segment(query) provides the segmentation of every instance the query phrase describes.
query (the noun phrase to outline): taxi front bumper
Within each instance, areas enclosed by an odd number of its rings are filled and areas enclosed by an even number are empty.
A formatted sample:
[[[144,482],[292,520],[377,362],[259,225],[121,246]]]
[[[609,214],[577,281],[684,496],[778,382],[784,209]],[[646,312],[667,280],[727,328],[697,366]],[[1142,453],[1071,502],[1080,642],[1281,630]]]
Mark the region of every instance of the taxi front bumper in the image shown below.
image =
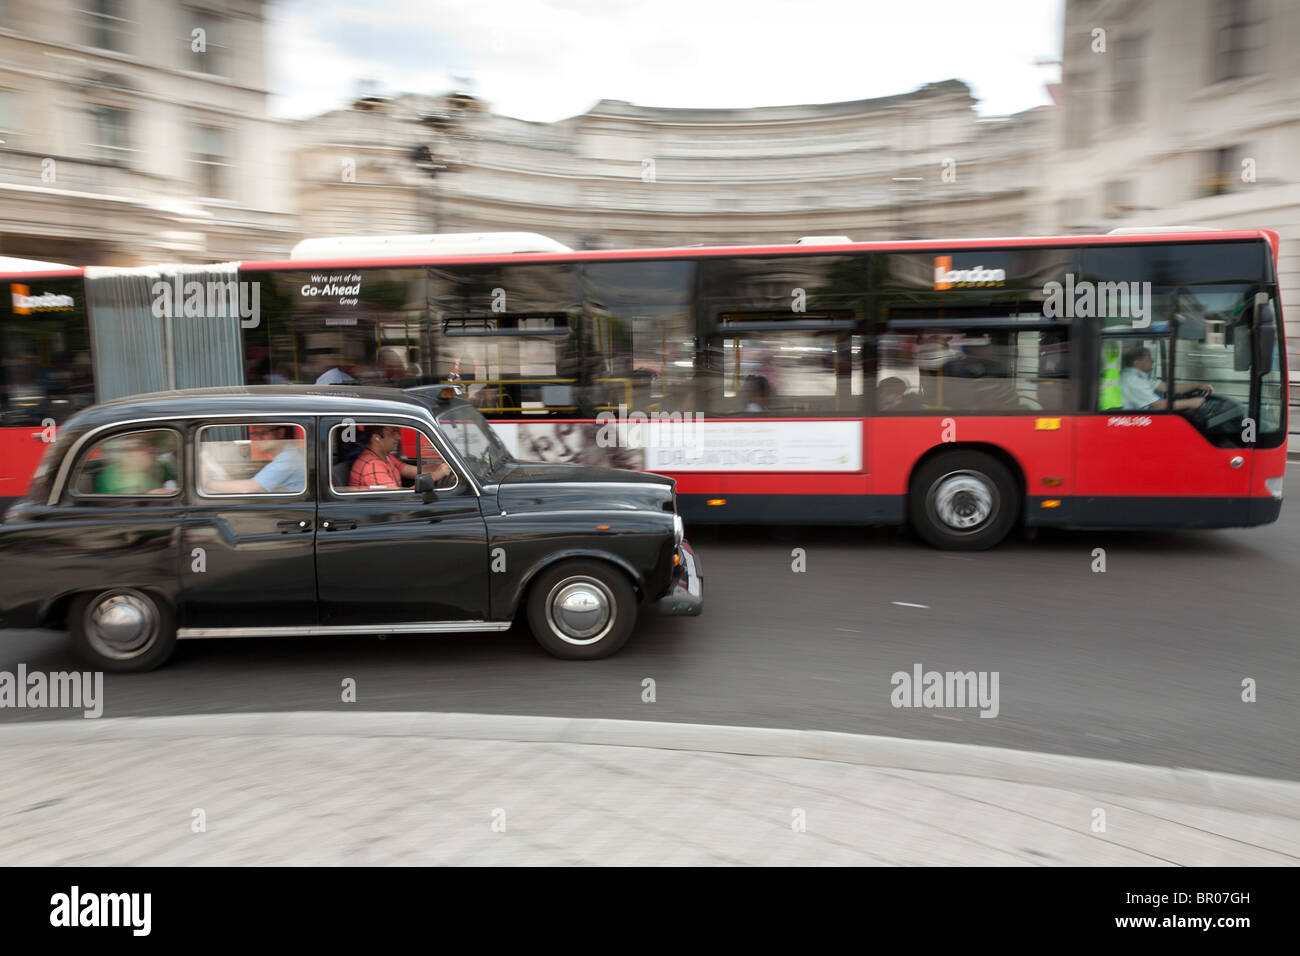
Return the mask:
[[[665,615],[682,616],[697,616],[701,614],[703,602],[702,593],[702,576],[699,561],[689,543],[684,539],[678,548],[682,560],[675,570],[672,584],[667,594],[657,600],[655,605],[658,613]]]

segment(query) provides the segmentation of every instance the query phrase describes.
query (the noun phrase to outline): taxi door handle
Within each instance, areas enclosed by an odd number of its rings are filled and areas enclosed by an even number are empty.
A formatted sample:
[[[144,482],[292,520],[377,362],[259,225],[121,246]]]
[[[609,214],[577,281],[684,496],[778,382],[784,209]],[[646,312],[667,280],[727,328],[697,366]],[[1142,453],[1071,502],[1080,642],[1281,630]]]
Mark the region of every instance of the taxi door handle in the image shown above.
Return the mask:
[[[294,531],[306,531],[311,529],[311,522],[305,519],[293,520],[281,521],[276,524],[283,534]]]
[[[354,520],[326,520],[321,522],[321,528],[326,531],[343,530],[349,530],[357,528],[357,522]]]

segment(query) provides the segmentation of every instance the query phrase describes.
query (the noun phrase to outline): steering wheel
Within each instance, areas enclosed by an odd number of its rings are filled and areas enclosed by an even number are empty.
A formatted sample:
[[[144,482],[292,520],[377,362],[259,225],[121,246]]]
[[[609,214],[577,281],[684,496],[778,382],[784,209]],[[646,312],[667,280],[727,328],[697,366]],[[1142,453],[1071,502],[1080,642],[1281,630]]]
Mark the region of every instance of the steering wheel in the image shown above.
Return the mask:
[[[1245,408],[1237,401],[1219,395],[1211,395],[1197,408],[1184,411],[1184,414],[1199,424],[1204,431],[1213,434],[1230,434],[1239,431],[1246,412]]]

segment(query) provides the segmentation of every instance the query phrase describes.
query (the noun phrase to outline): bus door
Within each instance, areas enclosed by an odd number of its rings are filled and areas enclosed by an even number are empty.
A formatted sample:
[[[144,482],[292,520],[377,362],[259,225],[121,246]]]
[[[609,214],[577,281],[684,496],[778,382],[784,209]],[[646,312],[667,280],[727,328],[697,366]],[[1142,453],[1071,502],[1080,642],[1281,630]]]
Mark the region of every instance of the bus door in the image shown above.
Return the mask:
[[[1251,401],[1251,331],[1253,291],[1250,287],[1208,286],[1156,291],[1155,318],[1139,329],[1130,322],[1103,327],[1098,335],[1092,412],[1080,416],[1078,425],[1075,517],[1080,524],[1111,527],[1196,527],[1247,524],[1252,436],[1246,424]]]
[[[1031,299],[1019,300],[1008,295],[1004,301],[972,305],[946,303],[894,305],[885,314],[884,330],[879,339],[869,464],[876,496],[903,507],[916,462],[948,442],[999,449],[1013,457],[1025,481],[1025,520],[1031,524],[1069,523],[1074,419],[1067,413],[1076,407],[1074,343],[1071,326],[1042,315],[1041,307]]]
[[[867,495],[864,413],[866,385],[863,356],[866,338],[853,311],[828,309],[790,319],[790,312],[719,310],[707,337],[702,371],[704,406],[711,418],[731,418],[726,436],[707,449],[706,457],[717,464],[708,486],[721,504],[707,513],[711,519],[726,521],[771,521],[778,514],[791,521],[811,523],[862,522],[872,520],[874,503]]]

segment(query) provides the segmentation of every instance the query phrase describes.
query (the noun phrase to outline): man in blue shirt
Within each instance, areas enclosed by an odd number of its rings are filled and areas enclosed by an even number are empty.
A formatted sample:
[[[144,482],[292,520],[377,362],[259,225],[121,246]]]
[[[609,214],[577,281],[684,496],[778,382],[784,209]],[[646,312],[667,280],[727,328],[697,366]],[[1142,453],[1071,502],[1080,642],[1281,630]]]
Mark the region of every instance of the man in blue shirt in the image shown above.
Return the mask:
[[[1141,347],[1127,352],[1123,360],[1124,367],[1121,376],[1121,389],[1124,408],[1142,410],[1172,408],[1176,410],[1197,409],[1205,402],[1205,397],[1200,396],[1173,400],[1172,407],[1165,395],[1165,384],[1152,377],[1154,361],[1150,348]],[[1174,394],[1199,389],[1214,392],[1210,385],[1202,383],[1180,383],[1173,390]]]
[[[321,385],[344,384],[352,385],[357,384],[357,379],[335,365],[323,373],[316,380],[315,384]]]
[[[250,426],[249,433],[252,449],[258,454],[274,456],[253,477],[245,479],[221,479],[212,477],[205,466],[201,488],[205,493],[236,494],[300,494],[305,488],[305,455],[302,441],[297,437],[298,429],[293,426]]]

